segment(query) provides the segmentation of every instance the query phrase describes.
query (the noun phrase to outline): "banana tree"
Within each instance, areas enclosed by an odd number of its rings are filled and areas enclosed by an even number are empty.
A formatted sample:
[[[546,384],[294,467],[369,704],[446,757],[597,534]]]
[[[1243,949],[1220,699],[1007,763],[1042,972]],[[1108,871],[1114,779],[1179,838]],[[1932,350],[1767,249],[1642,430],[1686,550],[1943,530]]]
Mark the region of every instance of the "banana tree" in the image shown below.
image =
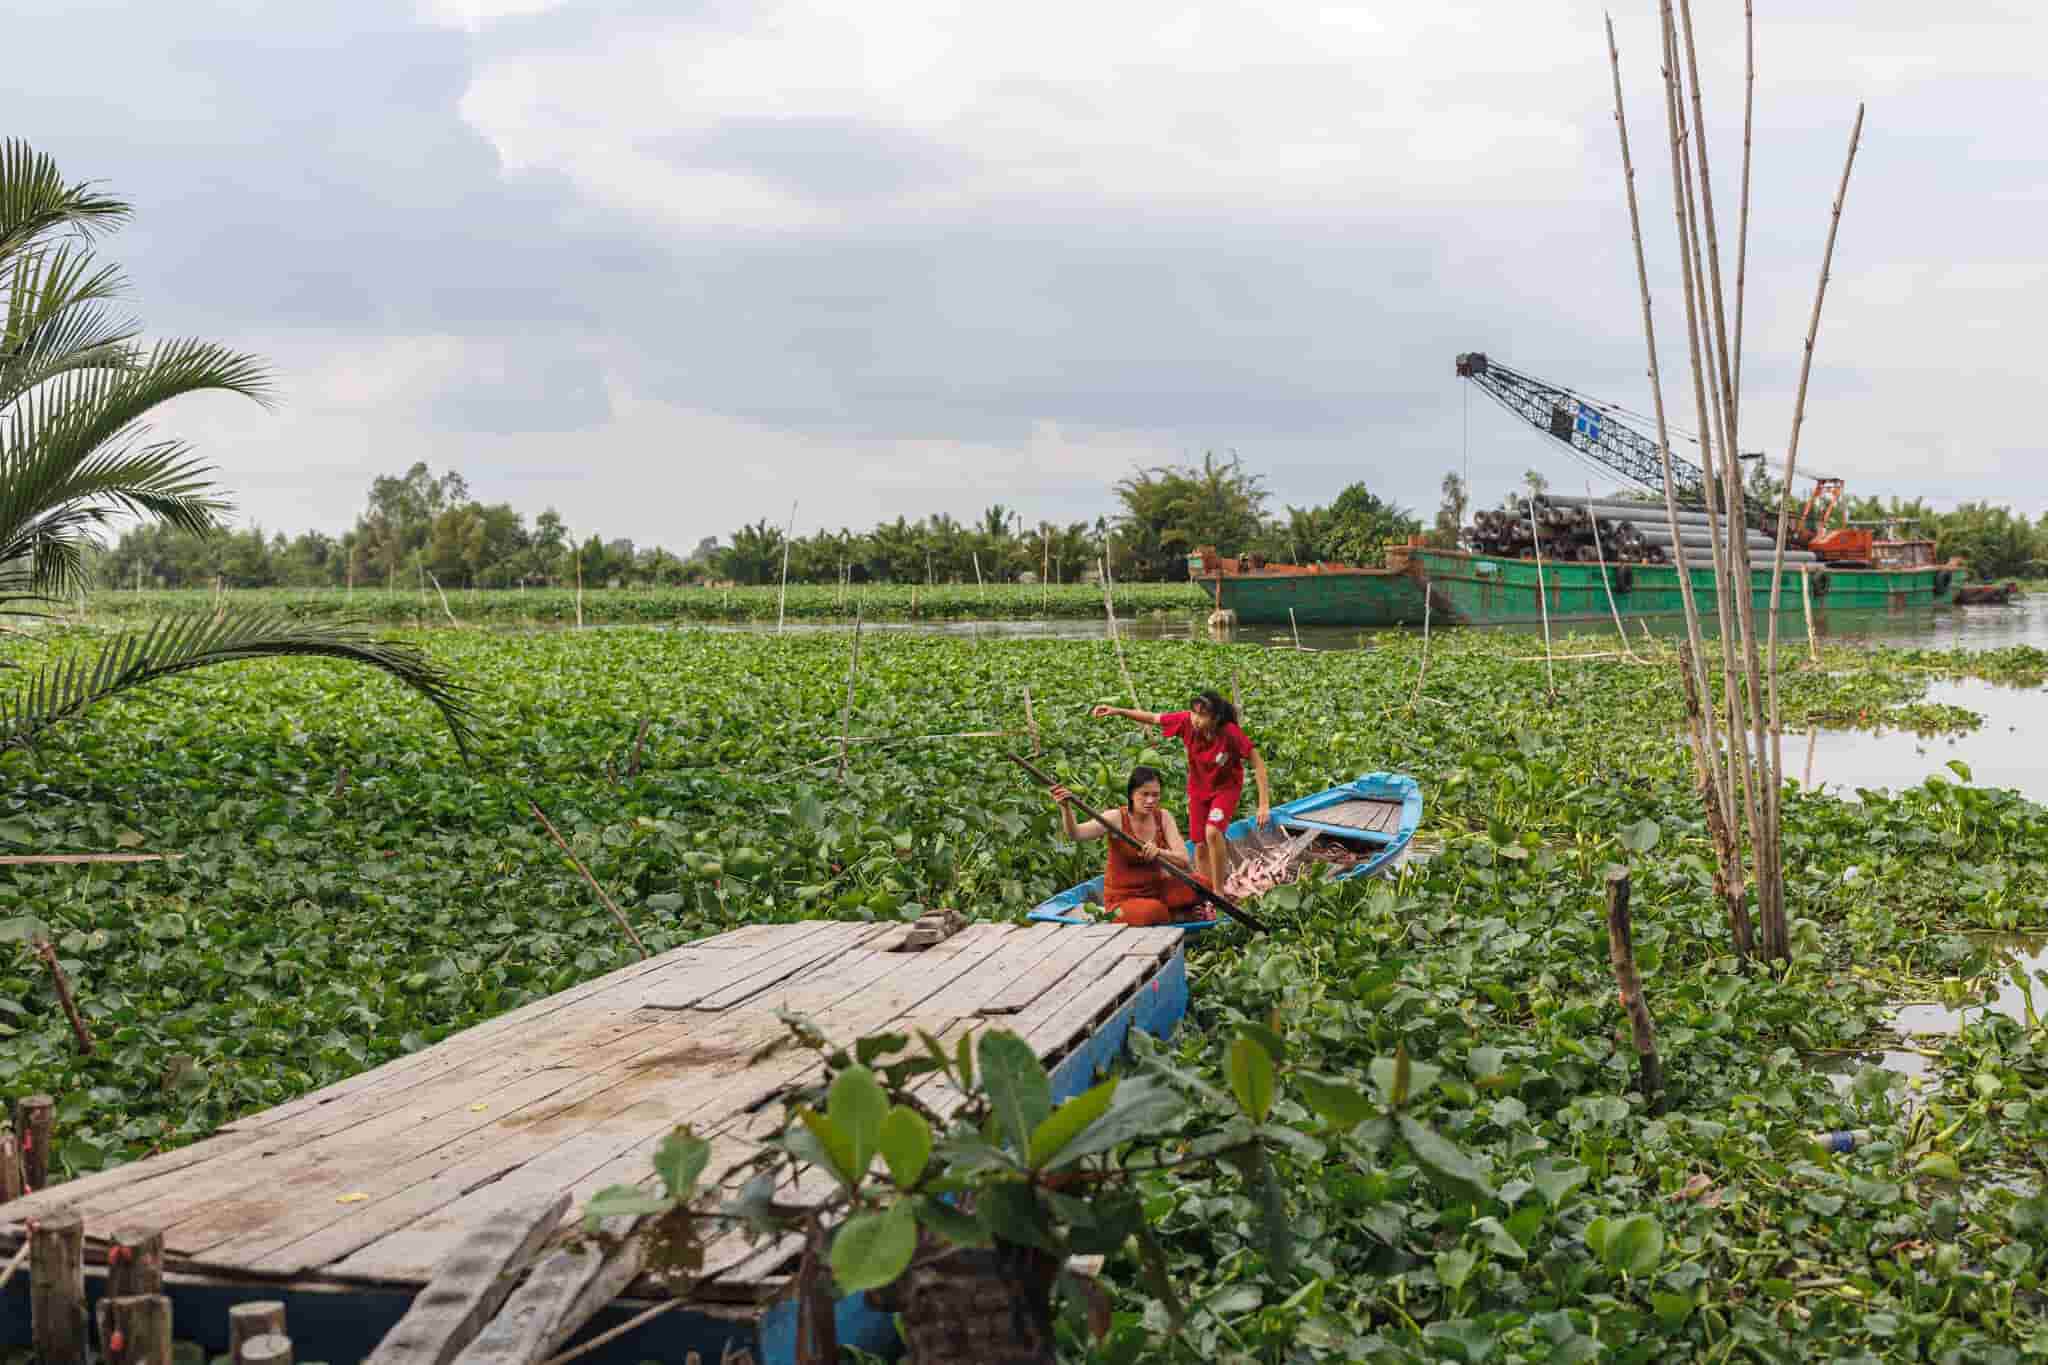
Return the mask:
[[[156,434],[148,422],[159,407],[182,395],[210,391],[234,393],[268,406],[273,388],[264,362],[213,343],[190,339],[144,344],[136,324],[113,308],[125,284],[118,268],[94,260],[94,239],[126,222],[131,208],[88,183],[67,183],[53,160],[19,140],[0,141],[0,615],[35,617],[84,588],[102,529],[122,518],[153,520],[200,534],[216,530],[231,507],[187,442]],[[20,747],[100,700],[193,668],[262,657],[315,657],[366,665],[393,676],[437,707],[460,747],[468,751],[472,717],[466,690],[413,646],[376,639],[351,625],[305,625],[277,614],[230,607],[114,637],[91,659],[71,658],[31,670],[1,658],[0,666],[21,674],[11,696],[0,698],[0,750]]]

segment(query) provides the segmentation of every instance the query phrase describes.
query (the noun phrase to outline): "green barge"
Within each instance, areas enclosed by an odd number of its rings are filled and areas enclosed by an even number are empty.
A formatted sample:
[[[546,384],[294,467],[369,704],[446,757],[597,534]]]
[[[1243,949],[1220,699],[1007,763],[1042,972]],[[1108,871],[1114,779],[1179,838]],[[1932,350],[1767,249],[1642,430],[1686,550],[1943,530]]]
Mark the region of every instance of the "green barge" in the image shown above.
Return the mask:
[[[1240,623],[1371,628],[1423,624],[1426,610],[1435,624],[1504,625],[1540,623],[1547,614],[1551,624],[1679,616],[1683,610],[1678,574],[1687,571],[1701,613],[1712,614],[1719,603],[1712,568],[1640,563],[1613,564],[1537,561],[1417,546],[1390,548],[1386,567],[1278,566],[1239,569],[1227,562],[1193,558],[1194,577],[1222,611],[1233,612]],[[1954,567],[1930,564],[1864,569],[1795,564],[1785,566],[1779,611],[1799,617],[1811,611],[1900,611],[1950,604],[1960,574]],[[1768,564],[1752,570],[1752,602],[1758,614],[1769,610],[1772,572]]]

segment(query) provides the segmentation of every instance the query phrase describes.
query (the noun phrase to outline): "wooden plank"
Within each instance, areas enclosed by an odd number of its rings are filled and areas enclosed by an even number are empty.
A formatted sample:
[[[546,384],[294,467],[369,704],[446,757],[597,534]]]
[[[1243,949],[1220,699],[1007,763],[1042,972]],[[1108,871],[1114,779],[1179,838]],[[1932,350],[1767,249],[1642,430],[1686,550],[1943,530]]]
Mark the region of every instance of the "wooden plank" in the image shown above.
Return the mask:
[[[269,1274],[294,1274],[339,1260],[478,1190],[488,1190],[484,1207],[562,1190],[564,1182],[558,1169],[545,1165],[530,1176],[522,1169],[547,1154],[586,1141],[614,1150],[687,1121],[708,1074],[700,1064],[709,1059],[731,1062],[733,1075],[747,1077],[746,1058],[769,1034],[764,1020],[754,1036],[692,1037],[684,1031],[690,1020],[674,1015],[657,1044],[602,1070],[591,1072],[537,1104],[501,1114],[496,1121],[366,1177],[361,1192],[371,1197],[344,1205],[316,1199],[259,1225],[214,1220],[223,1233],[191,1253],[197,1263],[247,1268]],[[606,1155],[570,1152],[565,1160],[584,1169],[600,1164]],[[376,1152],[355,1149],[347,1158],[359,1170]],[[434,1261],[431,1255],[407,1265],[415,1277]],[[330,1154],[318,1175],[341,1163],[343,1157]],[[198,1241],[200,1233],[180,1227],[179,1234]],[[689,1069],[674,1072],[678,1059]]]
[[[550,1354],[549,1343],[557,1327],[587,1286],[597,1279],[608,1257],[594,1244],[558,1248],[542,1260],[473,1341],[455,1359],[455,1365],[531,1365]],[[612,1257],[627,1256],[637,1243],[629,1242],[612,1253]],[[617,1219],[621,1233],[633,1227],[634,1219]]]
[[[436,1272],[428,1287],[418,1295],[410,1309],[368,1358],[366,1365],[447,1365],[477,1335],[511,1290],[511,1277],[524,1267],[554,1232],[569,1204],[565,1193],[549,1201],[506,1208],[482,1225]]]
[[[321,1130],[289,1143],[281,1138],[189,1176],[154,1200],[120,1207],[130,1217],[167,1226],[172,1254],[188,1258],[221,1241],[216,1231],[243,1232],[316,1207],[286,1193],[311,1187],[335,1197],[356,1192],[371,1194],[412,1160],[475,1143],[504,1117],[573,1088],[592,1084],[591,1070],[621,1064],[686,1040],[686,1031],[674,1017],[651,1013],[637,1017],[650,1022],[591,1049],[583,1066],[507,1061],[500,1069],[485,1068],[463,1082],[414,1088],[395,1108],[365,1114],[351,1106],[324,1116]],[[96,1199],[92,1208],[101,1213],[117,1211]]]
[[[1057,1058],[1076,1040],[1091,1033],[1103,1014],[1111,1011],[1157,970],[1159,965],[1139,958],[1118,956],[1113,967],[1067,1001],[1032,1018],[1018,1031],[1041,1057]]]
[[[972,1013],[984,1016],[1012,1015],[1023,1010],[1097,952],[1113,951],[1124,935],[1119,926],[1100,925],[1040,930],[1043,939],[1051,940],[1051,951],[1043,954],[1035,965],[1014,974],[996,988]]]
[[[675,1010],[691,1009],[713,1011],[729,1008],[794,977],[801,976],[820,964],[830,963],[859,948],[869,939],[887,934],[892,926],[863,923],[837,923],[827,926],[834,932],[806,937],[772,949],[733,968],[710,975],[651,982],[642,1002],[648,1008]]]
[[[573,1017],[622,1006],[606,997],[624,994],[637,980],[688,971],[701,963],[717,961],[728,970],[739,970],[755,957],[787,947],[815,935],[845,932],[845,924],[829,921],[805,921],[789,924],[753,925],[685,945],[542,998],[464,1030],[420,1052],[401,1057],[297,1099],[233,1122],[228,1129],[270,1125],[415,1073],[443,1071],[474,1050],[524,1042],[542,1030],[538,1027],[544,1019],[554,1033],[562,1020],[552,1017],[574,1010]],[[638,1006],[634,999],[623,1007]]]
[[[87,1175],[50,1187],[47,1191],[0,1206],[9,1231],[31,1218],[40,1218],[65,1205],[87,1205],[116,1191],[140,1190],[212,1160],[234,1154],[261,1141],[254,1134],[231,1134],[207,1138],[169,1153]]]

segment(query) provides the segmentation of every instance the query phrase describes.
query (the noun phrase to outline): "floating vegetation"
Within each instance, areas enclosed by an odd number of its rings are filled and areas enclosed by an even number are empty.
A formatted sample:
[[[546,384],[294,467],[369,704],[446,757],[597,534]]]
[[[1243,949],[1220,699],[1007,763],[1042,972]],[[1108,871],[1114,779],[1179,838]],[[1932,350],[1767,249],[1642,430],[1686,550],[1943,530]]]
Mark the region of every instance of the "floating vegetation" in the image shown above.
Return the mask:
[[[1190,946],[1194,1014],[1162,1060],[1225,1094],[1231,1039],[1254,1035],[1275,1059],[1271,1174],[1154,1172],[1138,1183],[1188,1319],[1179,1337],[1128,1250],[1102,1272],[1115,1309],[1101,1343],[1070,1324],[1070,1357],[1107,1361],[1860,1359],[2013,1360],[2047,1329],[2036,1290],[2048,1247],[2048,1037],[2031,1017],[1973,1016],[1954,1037],[1928,1042],[1938,1088],[1869,1066],[1838,1083],[1809,1064],[1813,1053],[1895,1045],[1891,1006],[1950,981],[1977,997],[2010,970],[1968,931],[2040,928],[2048,898],[2048,809],[1950,776],[1854,802],[1788,789],[1783,816],[1791,960],[1743,972],[1731,958],[1670,657],[1560,666],[1554,701],[1524,638],[1437,634],[1423,680],[1421,640],[1390,636],[1365,653],[1309,653],[1195,642],[1125,644],[1137,690],[1166,700],[1237,677],[1247,718],[1283,798],[1384,769],[1413,773],[1427,790],[1433,856],[1373,884],[1337,882],[1318,865],[1259,899],[1270,937],[1219,924]],[[516,635],[440,630],[416,639],[477,691],[483,757],[465,767],[427,710],[384,679],[325,665],[259,663],[179,678],[62,729],[39,751],[8,756],[0,835],[13,852],[137,850],[179,855],[164,862],[0,870],[0,1093],[60,1096],[58,1164],[72,1174],[170,1146],[637,958],[633,945],[527,808],[534,799],[652,951],[754,920],[913,917],[929,906],[1007,920],[1095,871],[1101,850],[1055,839],[1054,806],[999,758],[1032,742],[1022,690],[1031,688],[1042,765],[1087,792],[1116,791],[1146,753],[1144,735],[1089,723],[1085,706],[1125,690],[1108,643],[871,637],[865,639],[839,782],[847,640],[620,629]],[[1824,714],[1887,716],[1926,684],[1900,651],[1836,651],[1783,679],[1787,727]],[[1615,861],[1632,866],[1635,958],[1664,1059],[1664,1113],[1630,1089],[1635,1057],[1608,963],[1601,874]],[[48,934],[98,1045],[82,1055],[28,936]],[[1331,1097],[1386,1087],[1405,1057],[1405,1095],[1349,1122]],[[1296,1243],[1277,1260],[1254,1213],[1277,1189]],[[92,644],[61,634],[10,649],[18,663]],[[1822,1152],[1815,1134],[1860,1132],[1853,1152]]]

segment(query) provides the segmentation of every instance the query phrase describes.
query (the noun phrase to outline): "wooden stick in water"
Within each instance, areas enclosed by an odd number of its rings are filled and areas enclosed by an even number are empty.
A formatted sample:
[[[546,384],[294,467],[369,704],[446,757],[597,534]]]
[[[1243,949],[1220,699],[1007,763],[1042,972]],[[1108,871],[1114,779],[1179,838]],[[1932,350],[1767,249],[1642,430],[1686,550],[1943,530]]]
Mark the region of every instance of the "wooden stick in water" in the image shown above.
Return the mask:
[[[1533,492],[1529,500],[1530,523],[1534,540],[1534,548],[1539,606],[1541,610],[1547,668],[1547,691],[1551,699],[1555,701],[1555,683],[1554,666],[1548,662],[1552,647],[1547,605],[1547,593],[1544,582],[1541,542],[1535,515],[1536,498]]]
[[[1630,908],[1630,875],[1626,867],[1610,869],[1606,879],[1606,904],[1611,963],[1623,1006],[1628,1015],[1639,1066],[1639,1086],[1652,1114],[1661,1112],[1663,1101],[1663,1075],[1656,1042],[1654,1025],[1644,999],[1640,977],[1634,960]]]
[[[564,840],[537,802],[529,799],[529,807],[553,840],[561,849],[610,913],[644,960],[651,954],[623,914]]]
[[[1194,890],[1200,896],[1256,932],[1269,933],[1267,926],[1225,897],[1218,891],[1205,885],[1192,874],[1163,859],[1156,866]],[[1099,813],[1089,807],[1077,796],[1071,796],[1071,803],[1089,819],[1101,824],[1107,834],[1134,848],[1143,848],[1141,842],[1103,819]],[[1010,753],[1009,758],[1048,789],[1062,784],[1020,756]]]
[[[842,709],[842,730],[837,778],[843,783],[847,773],[851,713],[859,667],[862,620],[862,607],[857,603],[853,633],[846,693]]]

